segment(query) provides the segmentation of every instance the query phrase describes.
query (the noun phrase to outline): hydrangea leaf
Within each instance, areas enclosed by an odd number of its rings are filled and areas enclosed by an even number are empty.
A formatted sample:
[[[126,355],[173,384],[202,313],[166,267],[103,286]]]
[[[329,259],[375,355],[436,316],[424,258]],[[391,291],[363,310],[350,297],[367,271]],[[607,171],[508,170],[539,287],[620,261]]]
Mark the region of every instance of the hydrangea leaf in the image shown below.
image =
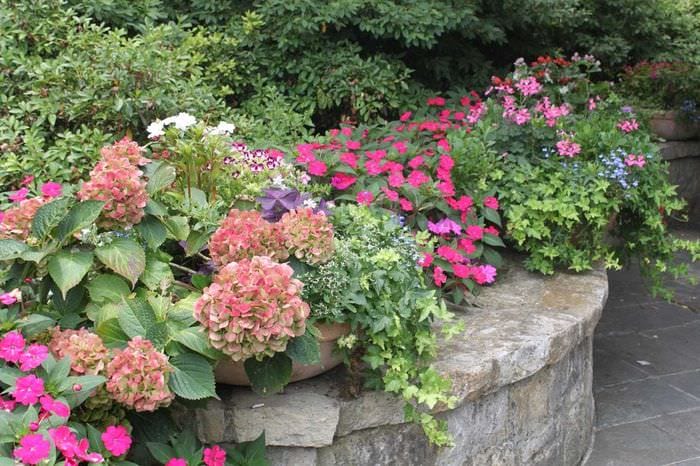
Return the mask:
[[[66,298],[67,292],[81,282],[83,278],[90,269],[93,263],[93,253],[86,251],[79,251],[75,252],[67,251],[61,251],[52,257],[48,264],[48,271],[55,284],[57,285],[64,299]]]
[[[215,391],[214,371],[208,361],[202,356],[191,353],[184,353],[171,358],[169,363],[173,366],[174,371],[169,380],[169,384],[174,393],[183,398],[191,400],[198,400],[211,397],[218,398]]]
[[[110,269],[129,280],[133,286],[145,269],[146,261],[145,252],[141,246],[133,240],[126,238],[115,238],[110,243],[96,248],[95,253],[100,261]]]
[[[0,239],[0,260],[12,260],[18,258],[24,251],[28,249],[28,246],[24,243],[20,241],[9,239]]]
[[[101,201],[87,200],[79,203],[72,207],[68,213],[58,226],[58,239],[62,241],[82,229],[91,226],[98,218],[105,204]]]
[[[101,274],[90,280],[86,287],[93,302],[121,302],[123,297],[127,296],[130,292],[130,288],[127,282],[119,276],[112,274]]]
[[[157,249],[166,239],[167,231],[165,225],[157,218],[151,215],[146,215],[142,220],[135,228],[143,239],[148,247],[153,250]]]
[[[291,378],[292,368],[292,359],[284,353],[277,353],[273,356],[264,358],[261,362],[252,357],[244,362],[245,371],[251,383],[251,387],[254,392],[263,395],[270,395],[281,391]]]
[[[320,347],[317,339],[307,331],[305,334],[290,340],[287,346],[286,353],[292,360],[304,365],[309,365],[318,364],[321,362],[320,355]]]
[[[45,238],[60,222],[66,215],[68,208],[72,202],[71,198],[63,197],[43,205],[37,211],[32,221],[31,231],[33,236],[41,240]]]

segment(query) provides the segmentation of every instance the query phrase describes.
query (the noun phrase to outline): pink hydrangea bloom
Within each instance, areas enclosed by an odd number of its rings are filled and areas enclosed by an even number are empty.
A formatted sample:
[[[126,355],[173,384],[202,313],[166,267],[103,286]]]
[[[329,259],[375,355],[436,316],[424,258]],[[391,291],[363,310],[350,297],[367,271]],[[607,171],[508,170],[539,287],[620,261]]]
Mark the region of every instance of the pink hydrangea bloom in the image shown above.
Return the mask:
[[[257,256],[250,259],[245,259],[228,264],[214,276],[212,284],[204,290],[203,294],[194,304],[194,316],[202,324],[213,347],[222,351],[236,361],[244,360],[252,356],[260,358],[285,350],[289,339],[304,334],[306,327],[306,320],[310,311],[308,304],[301,300],[302,284],[299,280],[292,278],[293,270],[290,266],[273,262],[270,258]]]
[[[210,238],[209,244],[210,256],[216,265],[222,266],[235,261],[256,256],[267,256],[276,260],[285,260],[288,256],[288,252],[284,246],[284,240],[279,225],[267,222],[258,211],[242,211],[233,208],[219,227]]]
[[[101,227],[106,229],[117,228],[127,228],[139,223],[144,215],[144,209],[148,201],[148,195],[146,189],[146,182],[141,177],[144,173],[126,156],[121,156],[122,150],[113,148],[121,143],[103,149],[103,156],[90,173],[90,180],[83,183],[77,194],[78,199],[82,201],[91,200],[104,201],[105,205],[97,223]]]
[[[106,373],[108,379],[105,387],[114,400],[136,411],[154,411],[158,408],[168,406],[175,397],[168,387],[169,374],[173,371],[166,355],[155,349],[150,341],[137,336],[132,339],[124,350],[116,351],[114,356],[107,366]]]
[[[0,359],[13,363],[18,363],[23,353],[25,344],[25,339],[19,331],[12,331],[5,334],[0,341]]]
[[[215,445],[210,448],[205,448],[203,452],[203,460],[206,466],[224,466],[226,461],[226,453],[223,449],[216,445]]]
[[[577,155],[581,152],[581,146],[573,141],[567,140],[561,140],[556,143],[556,147],[559,155],[567,157],[573,157]]]
[[[13,239],[24,240],[30,235],[32,221],[37,211],[46,201],[42,198],[32,198],[23,200],[16,206],[5,211],[0,226],[0,239]]]
[[[13,450],[13,456],[24,464],[30,465],[34,465],[38,464],[44,460],[49,456],[51,448],[50,442],[41,434],[28,434],[21,438],[18,446]]]
[[[8,198],[9,200],[14,202],[18,202],[22,201],[26,199],[29,192],[29,188],[24,187],[9,195]]]
[[[51,198],[60,196],[62,193],[62,185],[58,183],[54,182],[48,182],[41,185],[41,192],[43,196]]]
[[[41,365],[48,355],[48,349],[45,345],[39,344],[32,344],[22,353],[19,359],[20,369],[25,372],[33,369]]]
[[[624,160],[625,164],[628,166],[632,166],[643,167],[646,163],[645,157],[642,155],[628,154]]]
[[[353,176],[353,175],[341,172],[337,172],[331,179],[331,186],[339,190],[344,190],[348,188],[357,181],[357,177]]]
[[[132,165],[138,166],[147,164],[151,161],[143,156],[144,149],[139,146],[137,142],[133,141],[129,137],[125,137],[110,146],[103,147],[100,151],[102,159],[109,159],[118,158],[125,159]]]
[[[525,96],[529,96],[534,95],[538,93],[542,90],[542,86],[535,77],[530,77],[519,80],[514,86]]]
[[[14,400],[23,405],[32,405],[38,402],[40,397],[44,394],[44,381],[32,374],[26,376],[17,378],[12,393]]]
[[[310,264],[320,264],[328,261],[334,253],[333,228],[326,215],[322,213],[315,213],[309,208],[302,208],[293,210],[284,214],[278,224],[282,232],[285,247],[298,259]]]
[[[164,465],[167,466],[188,466],[186,460],[182,458],[172,458]]]
[[[367,191],[361,191],[357,193],[356,198],[357,203],[368,206],[370,205],[374,198],[374,196],[371,192]]]
[[[639,125],[636,119],[631,119],[629,120],[625,120],[621,121],[617,124],[617,128],[621,130],[622,132],[626,133],[630,133],[637,130],[639,127]]]
[[[76,375],[98,375],[103,371],[109,361],[110,356],[108,350],[100,337],[96,334],[86,329],[72,330],[73,329],[62,330],[55,328],[52,332],[52,337],[48,345],[49,349],[54,356],[59,359],[70,357],[71,361],[71,370]]]
[[[120,426],[108,426],[103,434],[101,434],[101,438],[106,448],[113,456],[117,457],[127,453],[132,443],[132,438],[127,430],[124,426],[118,425]]]

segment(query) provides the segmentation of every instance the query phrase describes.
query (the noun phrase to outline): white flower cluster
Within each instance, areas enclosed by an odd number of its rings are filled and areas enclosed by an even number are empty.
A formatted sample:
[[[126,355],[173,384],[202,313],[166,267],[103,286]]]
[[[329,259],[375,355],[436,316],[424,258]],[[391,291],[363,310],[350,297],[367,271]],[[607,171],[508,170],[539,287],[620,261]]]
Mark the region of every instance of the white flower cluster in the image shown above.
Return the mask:
[[[154,139],[163,135],[166,127],[173,123],[178,130],[185,130],[197,123],[197,119],[193,116],[185,112],[181,112],[176,115],[169,117],[163,120],[157,120],[151,123],[147,128],[149,138]]]

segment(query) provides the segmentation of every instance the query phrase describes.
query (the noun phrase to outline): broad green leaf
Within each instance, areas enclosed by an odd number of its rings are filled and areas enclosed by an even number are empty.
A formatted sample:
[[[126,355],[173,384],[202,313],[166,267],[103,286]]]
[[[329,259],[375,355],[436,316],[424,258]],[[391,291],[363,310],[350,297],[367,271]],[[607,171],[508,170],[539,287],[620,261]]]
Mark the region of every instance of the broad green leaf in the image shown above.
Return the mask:
[[[23,252],[30,248],[23,242],[11,239],[0,239],[0,261],[11,260],[19,258]]]
[[[110,243],[99,247],[95,249],[95,253],[100,261],[110,269],[129,280],[133,286],[143,272],[145,268],[146,259],[145,252],[141,246],[133,240],[126,238],[116,238]]]
[[[176,178],[176,171],[173,166],[165,162],[159,162],[157,167],[149,177],[147,185],[147,192],[151,195],[158,192],[172,184]]]
[[[151,215],[146,215],[139,224],[135,227],[150,249],[155,250],[165,241],[167,234],[166,226],[157,218]]]
[[[122,329],[128,336],[132,338],[136,336],[147,337],[148,331],[157,323],[157,317],[151,306],[146,301],[137,298],[124,301],[127,305],[117,317]]]
[[[483,253],[483,260],[487,263],[492,265],[497,268],[501,267],[503,262],[502,257],[497,252],[490,248],[484,248]]]
[[[213,370],[210,364],[204,357],[190,353],[186,353],[171,357],[170,362],[175,371],[171,374],[169,384],[174,393],[183,398],[191,400],[197,400],[212,397],[218,398],[215,391],[215,383]]]
[[[55,325],[55,321],[53,318],[37,313],[32,313],[21,320],[17,325],[17,327],[22,329],[24,334],[31,337],[40,333]]]
[[[112,274],[101,274],[92,279],[85,285],[90,295],[91,300],[97,302],[122,302],[123,298],[129,295],[130,289],[129,285],[122,277]]]
[[[284,353],[277,352],[274,356],[264,358],[261,362],[254,358],[245,359],[244,365],[246,373],[251,383],[251,387],[254,392],[263,395],[270,395],[281,391],[290,379],[292,371],[292,360]]]
[[[176,457],[176,453],[172,447],[166,444],[162,443],[151,442],[147,442],[147,447],[152,456],[158,461],[163,464],[165,464],[171,459]]]
[[[192,231],[189,235],[186,241],[185,246],[185,253],[188,257],[193,255],[200,251],[204,247],[208,241],[211,234],[210,232]]]
[[[83,278],[90,269],[93,262],[93,253],[86,251],[77,251],[73,252],[64,250],[59,252],[51,258],[48,264],[48,270],[49,274],[58,287],[64,299],[68,291],[81,282]]]
[[[486,219],[495,224],[499,226],[501,226],[501,220],[497,210],[496,212],[496,210],[489,208],[484,208],[482,212],[485,219]]]
[[[96,328],[96,332],[102,339],[106,345],[111,347],[124,344],[129,341],[129,337],[122,329],[117,318],[113,318],[100,323]]]
[[[308,332],[307,332],[300,336],[292,339],[288,343],[286,353],[292,360],[304,365],[309,365],[318,364],[321,362],[320,355],[320,346],[318,340]]]
[[[62,241],[82,229],[91,226],[98,218],[103,208],[105,203],[101,201],[92,201],[90,200],[81,202],[73,206],[65,217],[58,225],[58,239]]]
[[[12,367],[0,367],[0,382],[7,385],[14,385],[17,378],[25,375],[23,372],[16,368]]]
[[[50,253],[46,250],[41,250],[29,249],[22,252],[20,256],[21,259],[28,262],[32,262],[39,263]]]
[[[167,289],[174,280],[174,277],[170,265],[157,259],[154,255],[150,254],[147,257],[146,265],[145,269],[140,277],[140,281],[148,288],[151,290]]]
[[[191,277],[191,284],[198,289],[201,290],[210,285],[212,280],[211,276],[202,274],[196,274]]]
[[[206,208],[208,204],[206,195],[202,190],[193,187],[189,190],[189,194],[187,188],[185,191],[185,205],[190,207],[197,208]]]
[[[163,218],[162,220],[171,236],[175,239],[179,241],[186,241],[189,235],[190,231],[187,217],[177,216],[173,216],[171,217]]]
[[[218,359],[221,355],[221,353],[209,345],[208,340],[206,336],[200,327],[191,327],[175,332],[172,338],[191,350],[211,359]]]
[[[500,237],[486,233],[483,236],[482,241],[486,244],[493,246],[496,246],[505,247],[505,245],[501,239]]]
[[[65,380],[61,382],[58,389],[66,399],[69,404],[73,408],[81,404],[91,396],[97,388],[105,383],[107,379],[105,377],[97,375],[86,375],[82,376],[72,376],[65,378]],[[73,390],[76,385],[80,385],[80,390],[76,391]]]
[[[146,214],[153,215],[157,217],[166,217],[168,214],[166,207],[161,204],[153,199],[149,199],[144,210]]]
[[[65,216],[73,199],[67,197],[63,197],[45,204],[38,209],[32,221],[31,231],[33,236],[41,240],[45,238],[59,223]]]

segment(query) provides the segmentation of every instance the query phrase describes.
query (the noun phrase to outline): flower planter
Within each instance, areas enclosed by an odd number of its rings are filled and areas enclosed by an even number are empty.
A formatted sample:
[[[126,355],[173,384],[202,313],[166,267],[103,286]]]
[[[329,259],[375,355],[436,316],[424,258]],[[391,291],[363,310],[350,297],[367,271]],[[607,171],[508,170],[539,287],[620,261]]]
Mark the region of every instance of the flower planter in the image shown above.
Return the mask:
[[[665,112],[660,112],[654,115],[650,120],[650,124],[652,132],[659,137],[668,140],[686,140],[700,137],[700,122],[691,122],[681,119],[676,111],[669,111]]]
[[[334,351],[336,347],[336,343],[339,338],[350,333],[350,328],[349,324],[341,323],[335,323],[331,324],[317,324],[316,326],[319,331],[320,358],[321,363],[313,365],[304,365],[293,362],[292,371],[290,382],[299,381],[313,377],[328,371],[337,366],[342,362],[342,358],[338,352]],[[251,386],[250,382],[245,372],[243,361],[221,360],[215,370],[215,378],[218,383],[243,386]]]

